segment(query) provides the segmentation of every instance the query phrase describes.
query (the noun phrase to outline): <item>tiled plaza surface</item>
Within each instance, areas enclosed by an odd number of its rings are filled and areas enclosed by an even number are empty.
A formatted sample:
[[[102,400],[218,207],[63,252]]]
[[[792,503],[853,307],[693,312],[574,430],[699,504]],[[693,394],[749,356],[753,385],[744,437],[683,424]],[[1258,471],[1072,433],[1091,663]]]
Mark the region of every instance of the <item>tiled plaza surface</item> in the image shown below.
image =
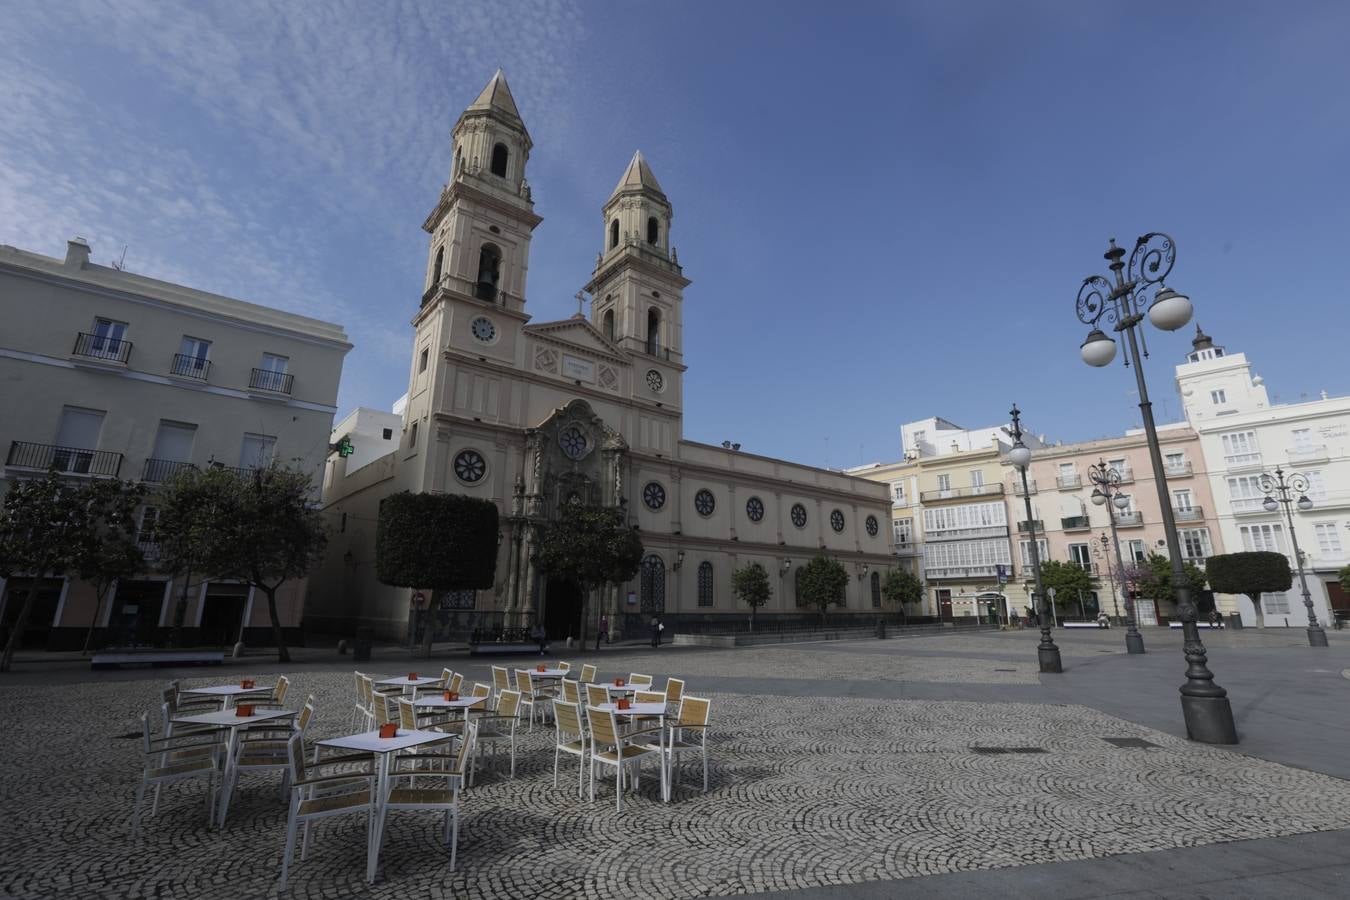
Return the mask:
[[[559,788],[552,787],[552,731],[538,729],[521,739],[515,780],[487,771],[463,799],[458,871],[451,873],[433,814],[393,814],[378,881],[364,882],[364,827],[356,817],[319,824],[307,861],[294,865],[287,897],[686,897],[751,893],[1093,857],[1350,827],[1350,782],[1212,747],[1198,745],[1077,705],[773,696],[703,690],[699,679],[762,678],[770,671],[787,680],[919,678],[994,685],[1025,685],[1026,667],[994,657],[983,661],[967,653],[996,637],[927,644],[924,657],[904,661],[906,641],[667,653],[658,664],[687,676],[689,692],[713,698],[711,784],[706,795],[690,770],[668,805],[658,801],[654,771],[616,813],[611,779],[598,783],[595,803],[576,798],[576,767],[564,757]],[[143,680],[0,686],[0,809],[0,897],[275,897],[286,815],[275,775],[242,781],[223,831],[206,828],[201,783],[170,787],[139,841],[128,838],[129,818],[140,765],[139,741],[125,737],[155,701],[165,678],[149,671]],[[319,711],[312,735],[343,733],[352,703],[350,672],[297,668],[293,675],[293,707],[314,693]],[[612,652],[602,658],[602,677],[655,668],[650,654]],[[1128,750],[1103,739],[1133,737],[1156,746]],[[238,676],[232,672],[197,679],[214,684]],[[980,753],[990,747],[1042,752]],[[944,647],[961,657],[933,656]]]

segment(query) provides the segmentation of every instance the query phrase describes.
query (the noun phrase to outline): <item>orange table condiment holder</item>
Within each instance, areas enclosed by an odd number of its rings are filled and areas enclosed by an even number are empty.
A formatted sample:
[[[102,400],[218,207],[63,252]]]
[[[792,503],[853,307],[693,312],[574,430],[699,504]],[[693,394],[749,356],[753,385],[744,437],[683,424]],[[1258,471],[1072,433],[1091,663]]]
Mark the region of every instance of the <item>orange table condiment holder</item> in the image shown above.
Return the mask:
[[[407,681],[414,681],[418,680],[418,676],[416,672],[410,672],[407,677]]]
[[[620,698],[617,703],[617,708],[620,710],[628,710],[630,707],[630,701],[625,698]]]
[[[536,671],[541,673],[545,671],[546,671],[546,669],[545,665],[541,664],[539,666],[538,664]]]
[[[397,736],[397,726],[393,723],[387,723],[380,726],[379,731],[379,737],[383,739],[393,738]]]
[[[456,691],[445,691],[444,694],[444,699],[447,701],[455,701],[459,700],[459,693]]]
[[[254,704],[246,704],[236,707],[236,716],[241,717],[251,717],[254,713]]]
[[[255,686],[255,682],[250,679],[240,679],[240,687],[246,690],[251,689]]]
[[[616,678],[615,683],[616,686],[620,687],[624,686],[624,679],[620,678]]]

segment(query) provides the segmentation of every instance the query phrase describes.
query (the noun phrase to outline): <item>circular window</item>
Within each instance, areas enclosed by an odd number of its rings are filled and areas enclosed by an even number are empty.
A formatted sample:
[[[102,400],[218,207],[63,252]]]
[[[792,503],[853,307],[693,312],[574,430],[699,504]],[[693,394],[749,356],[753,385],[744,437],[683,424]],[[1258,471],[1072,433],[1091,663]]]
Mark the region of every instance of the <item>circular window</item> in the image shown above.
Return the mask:
[[[875,516],[869,515],[865,521],[866,530],[869,535],[875,537],[879,531],[878,521]]]
[[[715,508],[715,498],[711,491],[704,489],[700,489],[696,494],[694,500],[694,505],[697,512],[701,515],[706,517],[711,515]]]
[[[746,513],[749,519],[754,522],[758,522],[763,519],[764,511],[764,506],[760,498],[753,496],[747,500],[746,507]]]
[[[664,505],[666,498],[666,493],[662,485],[656,482],[650,482],[645,485],[642,493],[644,504],[649,508],[653,510],[660,510]]]
[[[490,343],[496,338],[497,332],[495,325],[492,320],[484,316],[480,316],[472,320],[470,327],[473,337],[477,340],[484,343]]]
[[[801,528],[805,527],[807,520],[807,513],[805,508],[802,504],[798,503],[792,506],[790,512],[790,517],[792,522],[796,527]]]
[[[566,456],[574,460],[579,459],[584,456],[588,448],[588,440],[584,432],[578,426],[572,425],[564,429],[559,436],[559,445]]]
[[[652,369],[646,373],[646,382],[651,390],[658,393],[662,391],[664,386],[664,380],[662,375],[658,370]]]
[[[459,480],[468,484],[473,484],[482,480],[486,470],[486,461],[476,450],[466,449],[457,454],[453,461],[453,467],[454,473]]]
[[[845,517],[841,510],[835,508],[830,515],[830,521],[832,529],[836,532],[843,532],[845,525]]]

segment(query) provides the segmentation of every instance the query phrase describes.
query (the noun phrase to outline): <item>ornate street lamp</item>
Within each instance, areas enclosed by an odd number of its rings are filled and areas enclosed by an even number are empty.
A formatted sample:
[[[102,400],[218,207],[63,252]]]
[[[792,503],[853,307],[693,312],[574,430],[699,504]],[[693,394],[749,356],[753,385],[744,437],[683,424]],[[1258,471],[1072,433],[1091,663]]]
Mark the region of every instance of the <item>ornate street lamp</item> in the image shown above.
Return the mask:
[[[1126,645],[1128,654],[1143,654],[1145,650],[1143,638],[1137,627],[1133,601],[1124,580],[1125,569],[1119,543],[1116,518],[1116,510],[1124,511],[1129,505],[1129,496],[1120,492],[1120,473],[1099,458],[1099,463],[1089,466],[1088,475],[1094,489],[1090,499],[1096,505],[1106,507],[1111,529],[1111,546],[1113,546],[1125,598],[1127,622]],[[1107,545],[1105,533],[1099,542],[1104,554]],[[1115,589],[1113,581],[1113,598]]]
[[[1237,743],[1237,735],[1227,691],[1215,683],[1197,625],[1197,610],[1186,579],[1182,554],[1168,490],[1158,437],[1141,365],[1147,349],[1142,329],[1137,328],[1146,316],[1156,327],[1171,332],[1189,323],[1193,311],[1189,298],[1162,284],[1175,263],[1176,245],[1170,236],[1155,232],[1138,238],[1126,268],[1124,251],[1112,239],[1105,256],[1114,279],[1098,275],[1090,276],[1082,282],[1076,302],[1077,316],[1091,330],[1079,350],[1085,363],[1097,367],[1108,365],[1116,355],[1116,341],[1100,330],[1103,324],[1124,335],[1127,342],[1126,367],[1133,363],[1141,413],[1159,498],[1179,617],[1182,621],[1185,658],[1187,662],[1186,681],[1180,688],[1182,709],[1188,735],[1192,740],[1221,744]]]
[[[1033,454],[1022,441],[1023,433],[1020,427],[1020,412],[1014,403],[1011,414],[1010,434],[1014,439],[1014,445],[1009,454],[1009,461],[1019,470],[1022,483],[1030,542],[1030,553],[1035,585],[1033,604],[1041,634],[1041,640],[1038,646],[1039,665],[1041,673],[1062,673],[1062,662],[1059,649],[1051,637],[1051,626],[1046,614],[1046,604],[1040,569],[1040,560],[1028,485],[1027,470]]]
[[[1260,477],[1260,488],[1267,495],[1262,507],[1269,512],[1275,512],[1283,504],[1292,542],[1303,599],[1307,612],[1308,622],[1307,633],[1310,646],[1325,648],[1328,644],[1324,629],[1316,617],[1303,566],[1303,555],[1299,548],[1291,507],[1296,506],[1300,512],[1310,511],[1314,505],[1307,495],[1310,484],[1306,476],[1301,473],[1290,473],[1287,478],[1281,467],[1277,467],[1274,474],[1262,473]]]

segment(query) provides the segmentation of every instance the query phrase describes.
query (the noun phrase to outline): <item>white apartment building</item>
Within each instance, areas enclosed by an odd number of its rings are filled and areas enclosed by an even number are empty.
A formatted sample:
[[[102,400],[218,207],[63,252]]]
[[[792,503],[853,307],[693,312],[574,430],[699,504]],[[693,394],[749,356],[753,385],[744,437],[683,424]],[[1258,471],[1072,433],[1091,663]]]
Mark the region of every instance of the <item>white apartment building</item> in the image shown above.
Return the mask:
[[[0,245],[0,375],[1,488],[14,479],[42,476],[53,467],[72,478],[118,478],[158,485],[183,466],[253,467],[277,460],[322,477],[343,360],[351,346],[341,326],[91,263],[89,244],[78,238],[69,242],[64,260]],[[91,587],[70,578],[45,580],[25,637],[26,646],[55,649],[79,645],[94,618],[109,642],[148,642],[160,628],[170,627],[184,585],[155,572],[116,585],[99,610]],[[198,583],[193,579],[184,622],[203,643],[271,638],[265,603],[254,604],[246,585]],[[31,580],[17,577],[0,581],[0,632],[12,626]],[[293,583],[282,594],[282,624],[292,631],[300,625],[304,583]],[[154,560],[154,495],[139,515],[142,550]]]
[[[1350,397],[1327,398],[1288,404],[1272,404],[1261,376],[1254,376],[1244,353],[1228,354],[1198,328],[1186,362],[1176,367],[1176,381],[1189,423],[1200,436],[1223,545],[1228,552],[1270,550],[1287,554],[1295,568],[1294,537],[1302,554],[1316,617],[1328,627],[1332,609],[1350,610],[1337,579],[1337,570],[1350,563],[1350,406]],[[1219,605],[1226,612],[1239,611],[1245,623],[1304,628],[1308,622],[1297,575],[1290,591],[1262,597],[1262,610],[1257,611],[1246,597],[1219,596]],[[1269,513],[1264,506],[1266,494],[1261,488],[1261,474],[1273,474],[1278,467],[1288,476],[1300,472],[1309,482],[1307,495],[1313,506],[1307,513],[1293,509],[1294,535],[1290,535],[1284,507]]]
[[[350,455],[346,457],[345,472],[354,472],[383,456],[393,452],[397,448],[403,424],[402,411],[387,411],[364,407],[360,407],[350,413],[332,429],[330,444],[335,448],[344,440],[350,442]],[[340,456],[329,458],[325,471],[324,482],[326,488],[331,482],[334,469]]]

